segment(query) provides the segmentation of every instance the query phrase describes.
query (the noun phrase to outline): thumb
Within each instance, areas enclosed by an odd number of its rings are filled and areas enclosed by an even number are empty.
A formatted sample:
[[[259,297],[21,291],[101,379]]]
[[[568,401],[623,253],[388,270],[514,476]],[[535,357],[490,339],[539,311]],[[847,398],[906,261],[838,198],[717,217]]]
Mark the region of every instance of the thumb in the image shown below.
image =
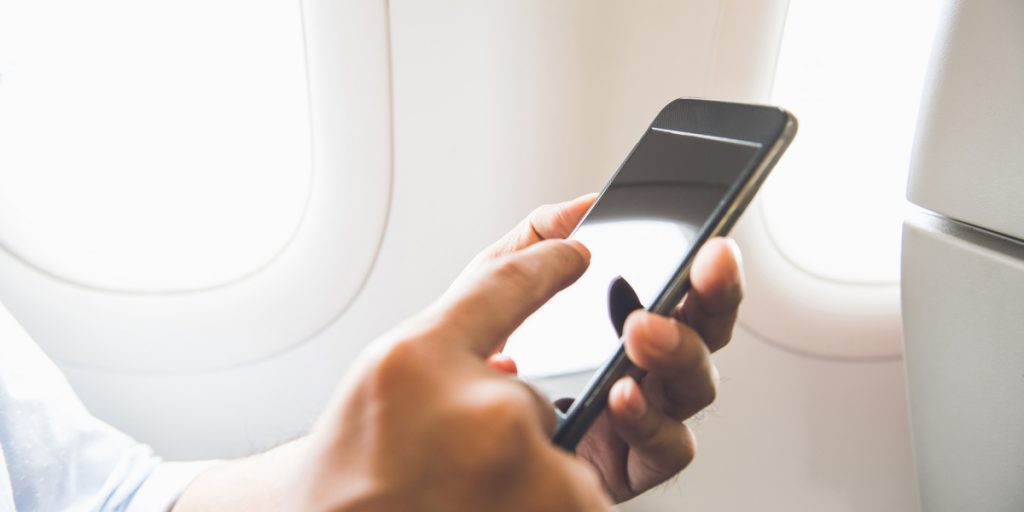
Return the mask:
[[[545,240],[516,252],[504,255],[483,266],[458,289],[447,295],[439,305],[440,328],[449,331],[445,343],[467,348],[484,358],[492,354],[509,335],[530,315],[557,293],[577,280],[589,265],[590,253],[581,243],[571,240]]]

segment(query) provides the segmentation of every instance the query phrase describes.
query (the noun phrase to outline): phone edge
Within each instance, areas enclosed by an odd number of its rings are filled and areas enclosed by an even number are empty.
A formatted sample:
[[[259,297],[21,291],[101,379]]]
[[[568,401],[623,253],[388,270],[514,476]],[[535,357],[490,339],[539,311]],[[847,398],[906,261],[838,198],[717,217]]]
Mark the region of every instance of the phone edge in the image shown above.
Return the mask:
[[[552,438],[553,443],[570,452],[574,452],[576,446],[599,415],[607,405],[608,395],[613,384],[627,374],[641,380],[644,372],[630,362],[625,353],[624,345],[620,345],[613,357],[606,362],[588,383],[580,397],[575,401],[557,426]],[[798,122],[792,113],[779,107],[775,107],[785,115],[786,120],[778,135],[748,179],[737,193],[737,198],[719,218],[718,222],[705,234],[694,249],[693,254],[711,238],[727,234],[747,207],[794,138],[798,128]],[[689,274],[693,258],[687,257],[672,279],[648,310],[657,314],[670,315],[689,289]],[[633,154],[632,149],[624,162]],[[614,175],[608,184],[614,181]]]

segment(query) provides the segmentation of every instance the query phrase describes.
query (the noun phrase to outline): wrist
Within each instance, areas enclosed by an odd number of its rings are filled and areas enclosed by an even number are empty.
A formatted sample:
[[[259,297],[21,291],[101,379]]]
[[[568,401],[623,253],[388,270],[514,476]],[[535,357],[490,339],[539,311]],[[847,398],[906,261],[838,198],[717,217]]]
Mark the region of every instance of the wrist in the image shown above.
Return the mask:
[[[296,483],[295,477],[299,472],[309,439],[304,437],[281,445],[265,452],[239,459],[231,460],[216,464],[197,476],[185,489],[173,508],[173,512],[188,512],[204,510],[216,510],[277,511],[285,507]]]

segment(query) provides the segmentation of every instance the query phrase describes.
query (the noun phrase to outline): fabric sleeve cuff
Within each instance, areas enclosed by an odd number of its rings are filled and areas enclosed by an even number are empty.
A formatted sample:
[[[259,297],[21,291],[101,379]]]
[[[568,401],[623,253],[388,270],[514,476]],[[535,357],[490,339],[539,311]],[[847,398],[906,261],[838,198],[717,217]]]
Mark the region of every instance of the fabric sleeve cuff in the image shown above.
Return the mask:
[[[165,512],[170,510],[186,488],[199,474],[220,461],[214,460],[207,461],[177,462],[160,462],[135,494],[125,512]]]

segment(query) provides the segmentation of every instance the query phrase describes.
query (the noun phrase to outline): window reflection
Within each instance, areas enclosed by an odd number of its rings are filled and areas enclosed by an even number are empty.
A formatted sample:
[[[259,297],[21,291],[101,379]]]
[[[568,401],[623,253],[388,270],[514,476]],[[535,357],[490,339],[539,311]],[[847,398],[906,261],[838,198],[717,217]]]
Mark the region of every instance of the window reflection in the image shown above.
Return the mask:
[[[620,275],[633,286],[645,307],[662,288],[668,270],[678,263],[680,253],[685,250],[695,231],[670,221],[657,219],[635,219],[589,224],[581,227],[574,236],[592,252],[591,265],[583,277],[575,284],[556,296],[540,311],[528,319],[517,331],[505,352],[515,359],[522,375],[526,378],[585,370],[599,365],[617,348],[618,340],[608,315],[607,294],[609,284]],[[645,255],[642,259],[634,258],[639,254]]]

